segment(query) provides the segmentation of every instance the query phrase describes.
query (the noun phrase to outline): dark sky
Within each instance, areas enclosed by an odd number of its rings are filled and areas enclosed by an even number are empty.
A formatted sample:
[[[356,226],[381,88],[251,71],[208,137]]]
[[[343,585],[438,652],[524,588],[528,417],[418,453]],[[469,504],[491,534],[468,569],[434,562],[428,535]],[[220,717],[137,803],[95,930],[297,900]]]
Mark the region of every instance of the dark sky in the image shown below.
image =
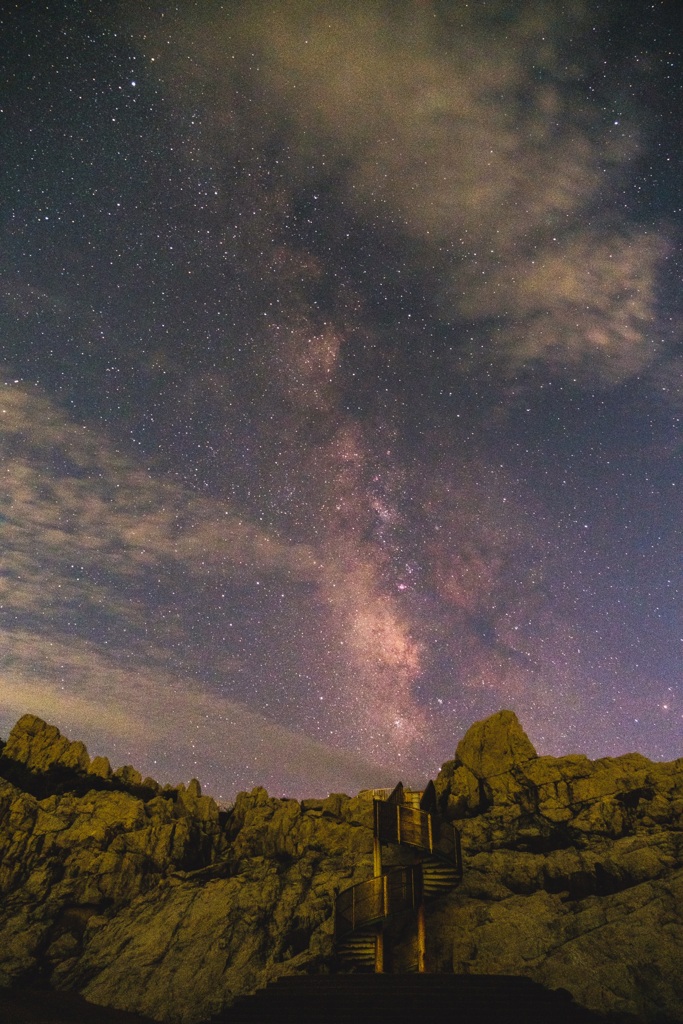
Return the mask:
[[[72,1],[4,4],[0,130],[0,412],[2,567],[0,582],[0,735],[29,710],[100,753],[168,782],[195,777],[224,801],[254,784],[294,797],[429,778],[471,722],[504,707],[515,710],[540,753],[614,755],[636,749],[656,759],[683,755],[681,539],[683,368],[681,281],[683,75],[673,3],[284,0],[93,3]]]

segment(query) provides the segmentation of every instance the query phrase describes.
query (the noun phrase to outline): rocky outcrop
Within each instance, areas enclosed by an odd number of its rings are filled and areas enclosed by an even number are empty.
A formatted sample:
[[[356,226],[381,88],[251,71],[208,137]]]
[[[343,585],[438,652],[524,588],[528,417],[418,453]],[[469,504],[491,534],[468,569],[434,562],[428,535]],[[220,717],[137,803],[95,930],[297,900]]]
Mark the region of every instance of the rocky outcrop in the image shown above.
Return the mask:
[[[456,748],[455,762],[469,771],[478,779],[498,776],[537,757],[535,749],[524,732],[514,712],[504,710],[489,718],[473,724]]]
[[[91,763],[83,744],[68,741],[56,730],[33,716],[24,716],[13,730],[0,758],[0,927],[3,939],[0,957],[0,981],[30,976],[38,970],[49,972],[80,956],[90,919],[104,913],[111,918],[174,871],[203,868],[218,857],[226,845],[215,801],[182,788],[160,793],[158,785],[137,786],[138,772],[129,791],[124,781],[99,770],[90,778]],[[40,793],[56,789],[40,800],[29,788]]]
[[[12,732],[0,758],[0,981],[5,984],[41,975],[57,988],[79,992],[93,1002],[146,1014],[158,1020],[193,1024],[280,975],[319,970],[333,953],[332,915],[336,892],[372,874],[372,803],[368,796],[333,795],[324,800],[275,800],[260,788],[239,796],[230,811],[221,811],[194,781],[189,787],[163,788],[129,768],[112,772],[110,766],[35,717],[25,715]],[[636,754],[593,761],[577,755],[558,758],[538,756],[513,713],[505,711],[471,727],[435,781],[442,814],[456,822],[462,837],[466,873],[460,887],[427,908],[428,962],[436,972],[521,974],[547,986],[567,988],[587,1008],[636,1014],[644,1020],[683,1020],[683,976],[678,965],[683,944],[683,761],[657,765]]]
[[[227,849],[207,870],[191,873],[174,872],[116,916],[92,920],[86,936],[86,950],[76,963],[64,965],[56,972],[55,983],[79,989],[89,1000],[135,1010],[163,1020],[195,1021],[207,1017],[238,996],[253,991],[281,975],[320,968],[333,953],[333,908],[336,891],[371,874],[372,855],[371,802],[367,799],[336,796],[302,806],[298,801],[272,799],[260,788],[240,795],[226,823]]]
[[[333,795],[322,801],[275,800],[262,789],[240,795],[230,813],[220,812],[212,798],[202,796],[198,782],[166,790],[132,770],[92,772],[104,759],[90,761],[81,744],[70,744],[55,728],[27,715],[13,729],[0,760],[0,984],[24,981],[40,974],[56,987],[78,991],[92,1001],[170,1021],[197,1021],[274,977],[318,965],[332,953],[332,912],[337,889],[372,874],[372,800]]]
[[[32,771],[45,772],[57,766],[86,771],[90,769],[90,759],[83,743],[70,741],[61,735],[57,728],[47,724],[36,716],[27,714],[23,716],[12,731],[3,751],[3,756],[22,764]]]
[[[435,909],[431,931],[433,964],[458,973],[507,973],[524,975],[547,986],[568,988],[577,1000],[593,1010],[634,1013],[645,1019],[683,1020],[683,975],[679,966],[683,932],[683,759],[667,764],[654,763],[638,754],[592,761],[582,756],[538,757],[513,713],[504,711],[472,727],[457,748],[455,759],[445,764],[435,783],[445,815],[458,822],[466,868],[462,886]]]

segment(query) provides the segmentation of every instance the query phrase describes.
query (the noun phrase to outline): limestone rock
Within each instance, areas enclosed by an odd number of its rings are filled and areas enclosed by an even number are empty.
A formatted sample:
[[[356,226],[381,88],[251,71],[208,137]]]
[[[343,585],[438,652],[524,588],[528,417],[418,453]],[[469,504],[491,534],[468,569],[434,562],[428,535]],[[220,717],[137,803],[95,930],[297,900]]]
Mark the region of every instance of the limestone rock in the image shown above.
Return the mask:
[[[143,1013],[170,1024],[194,1024],[283,974],[314,970],[333,952],[333,901],[340,890],[372,876],[372,793],[302,801],[274,799],[262,787],[238,795],[233,808],[221,811],[194,779],[188,786],[159,786],[127,766],[113,775],[105,758],[87,762],[85,751],[30,715],[16,725],[8,743],[14,782],[0,776],[0,985],[42,972],[52,985],[81,992],[94,1002]],[[446,818],[457,820],[465,861],[463,884],[427,906],[428,961],[431,970],[518,974],[570,991],[585,1007],[636,1014],[643,1021],[683,1021],[683,994],[679,961],[683,940],[683,760],[661,765],[636,754],[592,761],[581,755],[539,758],[512,712],[502,712],[470,729],[436,779],[437,801]],[[30,779],[66,762],[76,765],[73,790],[68,789],[69,773],[58,772],[59,788],[40,800],[49,787],[30,787]]]
[[[113,915],[159,883],[161,879],[178,870],[205,868],[226,847],[216,813],[180,817],[172,794],[146,801],[126,791],[93,789],[80,796],[73,793],[54,794],[41,800],[0,778],[0,979],[22,978],[46,958],[55,966],[77,959],[81,952],[84,930],[82,915]],[[38,758],[40,765],[55,762]]]
[[[91,762],[84,744],[79,741],[72,742],[65,738],[55,726],[49,725],[35,715],[27,714],[20,719],[12,730],[3,751],[3,756],[18,762],[35,771],[45,772],[58,765],[64,767],[87,771]]]
[[[132,766],[128,765],[124,765],[116,769],[113,773],[113,777],[123,783],[127,787],[142,787],[142,774]]]
[[[108,780],[112,777],[112,771],[110,763],[107,757],[101,756],[95,756],[92,760],[88,769],[89,774]]]
[[[333,950],[333,912],[335,895],[340,889],[372,874],[372,834],[368,828],[347,822],[343,813],[322,815],[319,801],[304,809],[297,801],[272,799],[262,788],[238,796],[228,827],[233,841],[225,852],[226,870],[221,874],[176,872],[110,919],[96,918],[86,929],[83,950],[76,963],[66,962],[56,970],[55,980],[62,986],[79,989],[90,1000],[186,1024],[205,1019],[227,1003],[281,975],[300,971],[330,956]],[[341,813],[345,803],[336,804]]]
[[[566,987],[581,1004],[599,1012],[633,1013],[643,1020],[663,1018],[680,1021],[683,1004],[683,976],[679,970],[683,925],[683,871],[677,870],[665,884],[643,883],[616,895],[589,898],[572,905],[558,895],[537,891],[525,897],[515,895],[492,904],[474,900],[450,914],[454,972],[522,974],[551,988]]]
[[[443,771],[438,781],[440,790],[446,797],[445,806],[448,816],[454,819],[472,815],[481,809],[484,796],[479,781],[469,768],[462,765],[455,767],[456,762],[450,762],[447,776]]]
[[[457,764],[465,766],[479,779],[484,779],[501,774],[536,757],[536,751],[521,726],[515,712],[503,710],[480,722],[474,723],[457,746],[455,758]]]

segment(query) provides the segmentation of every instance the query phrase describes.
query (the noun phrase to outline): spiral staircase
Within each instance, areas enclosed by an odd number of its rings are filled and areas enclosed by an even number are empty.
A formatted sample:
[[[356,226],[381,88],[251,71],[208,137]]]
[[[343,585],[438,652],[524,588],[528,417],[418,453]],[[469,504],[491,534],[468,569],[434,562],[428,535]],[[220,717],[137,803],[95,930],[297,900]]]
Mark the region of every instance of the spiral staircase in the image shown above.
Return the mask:
[[[454,888],[462,878],[460,839],[455,827],[438,816],[435,788],[431,782],[422,793],[405,792],[400,783],[393,791],[373,791],[374,843],[374,877],[338,893],[335,909],[335,933],[337,957],[348,970],[338,971],[339,963],[329,962],[322,974],[288,974],[218,1013],[208,1024],[344,1024],[386,1021],[399,1022],[463,1019],[472,1024],[527,1024],[531,1021],[551,1021],[555,1024],[623,1024],[634,1024],[635,1018],[604,1017],[575,1004],[566,990],[551,991],[523,976],[427,973],[425,962],[425,905]],[[409,958],[400,957],[408,948]]]
[[[374,877],[344,890],[337,897],[335,909],[335,939],[337,955],[344,965],[384,973],[388,965],[386,937],[398,925],[414,922],[415,941],[413,945],[415,956],[401,966],[400,971],[425,972],[425,904],[455,888],[462,878],[462,860],[459,834],[453,825],[438,817],[435,787],[431,781],[423,792],[409,792],[399,783],[392,792],[373,791],[374,844]],[[408,855],[408,863],[383,866],[382,848],[402,848]]]

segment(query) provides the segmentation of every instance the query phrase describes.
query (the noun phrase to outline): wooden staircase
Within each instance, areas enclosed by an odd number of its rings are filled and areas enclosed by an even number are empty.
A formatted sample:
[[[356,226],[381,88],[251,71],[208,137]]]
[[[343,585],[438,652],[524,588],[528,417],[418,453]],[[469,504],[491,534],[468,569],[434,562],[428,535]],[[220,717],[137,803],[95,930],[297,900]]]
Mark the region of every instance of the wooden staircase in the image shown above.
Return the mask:
[[[461,880],[462,874],[456,867],[445,863],[434,857],[427,857],[422,863],[423,888],[424,898],[428,900],[445,894],[455,887]]]
[[[374,970],[376,955],[376,949],[377,937],[374,931],[361,930],[350,936],[337,945],[337,955],[342,965],[350,967],[359,967]]]
[[[424,956],[425,904],[450,892],[462,879],[462,863],[458,831],[438,817],[434,788],[431,783],[422,794],[405,794],[400,783],[392,793],[374,797],[374,876],[339,893],[335,909],[336,960],[330,961],[331,974],[286,976],[252,995],[240,999],[205,1024],[368,1024],[465,1021],[474,1024],[640,1024],[632,1016],[612,1014],[607,1018],[577,1005],[565,990],[551,991],[521,976],[426,974]],[[383,867],[381,846],[407,851],[410,863]],[[385,960],[383,947],[412,927],[416,932],[417,957],[411,944],[402,940]],[[389,962],[393,973],[385,970]]]
[[[394,969],[402,973],[425,970],[425,903],[449,893],[462,879],[462,861],[459,834],[452,824],[441,819],[437,812],[437,802],[434,786],[431,781],[422,793],[405,792],[401,783],[387,796],[385,791],[373,798],[374,842],[374,876],[339,893],[335,908],[335,942],[339,964],[382,973],[386,970],[385,943],[389,925],[413,916],[416,927],[416,954],[413,961],[396,962]],[[413,854],[411,863],[385,868],[382,862],[382,846],[407,848]]]

